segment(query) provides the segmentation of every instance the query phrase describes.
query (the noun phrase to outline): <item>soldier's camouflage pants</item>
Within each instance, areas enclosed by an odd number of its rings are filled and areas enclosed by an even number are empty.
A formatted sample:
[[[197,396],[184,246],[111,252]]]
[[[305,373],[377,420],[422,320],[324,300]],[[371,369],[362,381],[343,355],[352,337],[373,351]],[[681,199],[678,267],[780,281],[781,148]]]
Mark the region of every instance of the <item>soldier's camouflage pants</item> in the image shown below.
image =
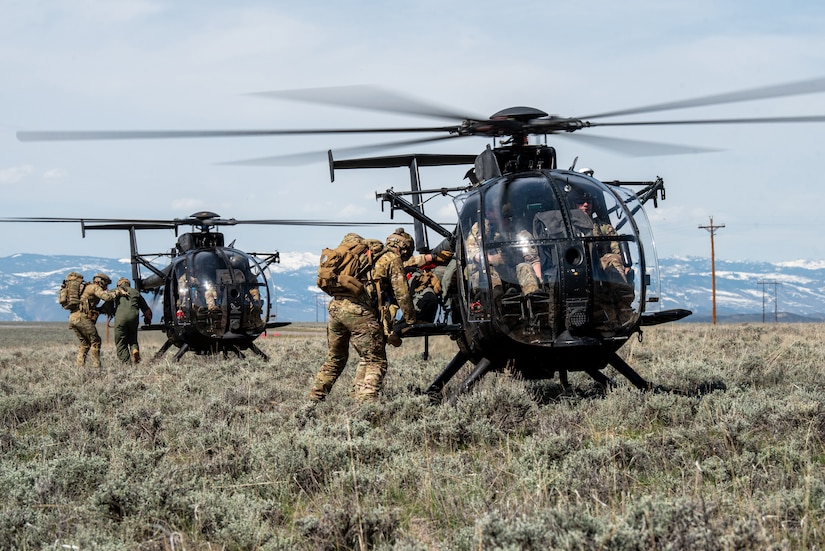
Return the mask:
[[[83,367],[85,363],[87,355],[91,355],[91,367],[101,367],[100,356],[101,340],[95,324],[95,320],[90,319],[87,315],[79,311],[70,313],[69,326],[75,333],[79,341],[79,347],[76,362],[77,367]]]
[[[328,357],[317,374],[309,395],[310,399],[317,401],[323,400],[329,393],[337,379],[343,371],[349,358],[349,343],[353,345],[359,357],[359,361],[354,380],[353,395],[360,401],[376,400],[387,371],[387,362],[384,333],[376,314],[373,310],[367,308],[345,299],[335,299],[330,302],[327,332],[328,342]]]

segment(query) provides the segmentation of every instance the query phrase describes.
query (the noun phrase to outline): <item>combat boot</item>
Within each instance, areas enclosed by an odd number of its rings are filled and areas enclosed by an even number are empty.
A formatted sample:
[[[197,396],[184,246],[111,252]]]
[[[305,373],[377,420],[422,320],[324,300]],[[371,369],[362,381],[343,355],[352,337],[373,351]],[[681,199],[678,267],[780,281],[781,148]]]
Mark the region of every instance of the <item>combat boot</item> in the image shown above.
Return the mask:
[[[90,349],[91,368],[101,368],[100,350],[95,349]]]
[[[140,355],[139,350],[138,348],[133,348],[131,352],[132,360],[134,364],[140,363],[141,359]]]
[[[86,352],[82,350],[80,350],[77,355],[76,362],[76,367],[80,368],[84,367],[86,359]]]

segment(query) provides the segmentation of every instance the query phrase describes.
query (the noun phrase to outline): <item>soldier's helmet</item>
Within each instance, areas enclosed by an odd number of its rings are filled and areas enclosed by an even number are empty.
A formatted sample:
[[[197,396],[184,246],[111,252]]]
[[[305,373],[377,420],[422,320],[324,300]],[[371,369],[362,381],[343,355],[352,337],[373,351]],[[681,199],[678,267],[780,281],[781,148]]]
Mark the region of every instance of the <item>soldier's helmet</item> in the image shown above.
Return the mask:
[[[412,249],[408,240],[404,237],[395,233],[394,233],[387,237],[385,243],[386,247],[396,251],[402,258],[404,260],[408,259],[412,253]]]
[[[130,287],[130,280],[124,277],[121,277],[117,282],[117,287],[126,288]]]
[[[353,232],[351,232],[346,234],[342,240],[341,244],[359,243],[363,243],[364,241],[363,237]]]
[[[571,194],[571,206],[575,207],[582,204],[586,202],[592,206],[594,203],[594,198],[589,192],[583,191],[578,191]]]
[[[103,273],[99,273],[94,276],[93,281],[96,282],[104,284],[102,285],[107,285],[111,284],[111,280],[109,276]]]
[[[376,239],[370,239],[365,239],[365,243],[368,247],[371,254],[375,257],[381,253],[384,248],[384,244],[380,240]]]
[[[402,228],[400,227],[394,231],[394,235],[398,235],[407,241],[407,244],[409,251],[413,251],[415,249],[415,245],[414,238]]]

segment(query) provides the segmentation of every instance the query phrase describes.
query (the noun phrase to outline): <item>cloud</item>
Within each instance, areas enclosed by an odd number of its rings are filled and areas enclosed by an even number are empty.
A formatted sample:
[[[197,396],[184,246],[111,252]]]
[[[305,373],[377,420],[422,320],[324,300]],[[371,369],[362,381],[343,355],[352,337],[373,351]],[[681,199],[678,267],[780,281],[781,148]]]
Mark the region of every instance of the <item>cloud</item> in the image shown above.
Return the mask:
[[[21,165],[4,169],[0,169],[0,185],[5,184],[14,184],[20,182],[27,176],[32,173],[34,169],[31,165]]]
[[[198,198],[180,198],[178,199],[174,199],[171,206],[174,211],[195,211],[202,210],[204,206],[204,201]]]
[[[46,170],[43,174],[43,178],[47,180],[63,180],[69,173],[64,169],[54,168],[56,169],[50,169]]]

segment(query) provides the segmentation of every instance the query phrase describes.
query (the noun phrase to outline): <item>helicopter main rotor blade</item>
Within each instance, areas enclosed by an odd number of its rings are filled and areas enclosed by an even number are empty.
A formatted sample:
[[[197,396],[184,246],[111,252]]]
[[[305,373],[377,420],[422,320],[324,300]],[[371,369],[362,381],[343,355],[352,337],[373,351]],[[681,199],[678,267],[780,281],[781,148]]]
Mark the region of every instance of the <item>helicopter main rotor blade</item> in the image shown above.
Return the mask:
[[[634,157],[669,155],[703,153],[720,151],[717,149],[688,146],[658,142],[635,140],[624,138],[616,138],[600,136],[563,133],[556,136],[575,141],[583,144]]]
[[[586,126],[590,127],[609,126],[644,126],[667,125],[688,125],[711,124],[749,124],[754,123],[759,124],[784,123],[825,122],[825,115],[811,115],[809,116],[791,116],[769,117],[741,118],[717,119],[670,120],[656,121],[637,121],[615,122],[585,122]]]
[[[138,229],[173,229],[177,226],[194,225],[202,225],[200,221],[186,219],[164,220],[154,220],[146,219],[138,220],[97,218],[31,217],[5,217],[0,219],[0,223],[72,223],[95,224],[104,224],[108,226],[86,226],[87,229],[127,229],[131,227]],[[276,219],[248,220],[224,219],[217,219],[205,223],[210,226],[239,225],[273,225],[292,226],[347,227],[383,225],[398,225],[398,221],[340,221],[318,220]]]
[[[678,109],[751,101],[756,100],[817,93],[825,91],[825,76],[820,78],[805,80],[738,91],[657,104],[578,117],[580,119],[600,118]]]
[[[343,129],[270,130],[167,130],[105,131],[18,131],[16,135],[19,141],[25,142],[44,141],[71,141],[116,140],[165,139],[198,138],[255,137],[266,136],[293,135],[304,135],[382,133],[449,132],[456,130],[455,126],[449,127],[408,127],[386,128]]]
[[[328,159],[328,150],[305,152],[288,155],[281,155],[218,163],[224,165],[247,166],[289,166],[305,164]],[[392,149],[398,147],[428,143],[461,137],[452,133],[451,135],[391,142],[334,149],[335,154],[347,156],[369,154],[379,151]]]
[[[431,103],[384,88],[368,85],[352,85],[347,86],[323,87],[261,92],[250,94],[252,95],[298,101],[317,104],[356,108],[373,111],[381,111],[398,114],[405,114],[453,120],[487,120],[487,117],[481,117]]]
[[[348,227],[365,226],[388,225],[399,225],[399,221],[335,221],[313,220],[270,220],[263,219],[259,220],[237,220],[235,224],[264,225],[308,226],[319,227]]]

